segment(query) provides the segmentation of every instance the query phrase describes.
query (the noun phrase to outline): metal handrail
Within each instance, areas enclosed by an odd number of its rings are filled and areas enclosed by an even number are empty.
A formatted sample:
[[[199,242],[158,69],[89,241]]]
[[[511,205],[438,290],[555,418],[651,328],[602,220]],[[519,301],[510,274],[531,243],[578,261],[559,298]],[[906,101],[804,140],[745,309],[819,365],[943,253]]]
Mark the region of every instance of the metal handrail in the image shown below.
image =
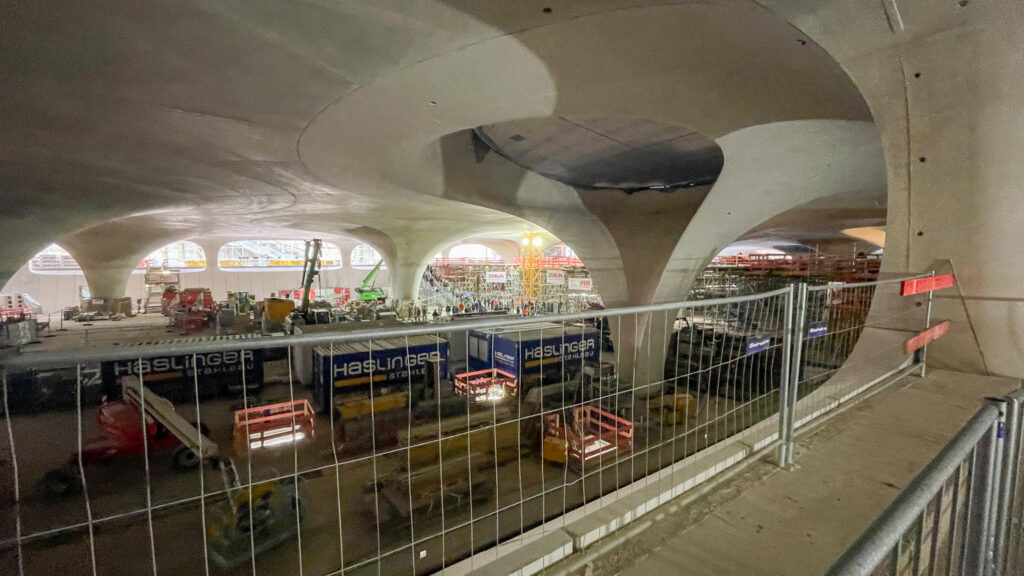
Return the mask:
[[[231,340],[217,340],[201,342],[183,341],[127,348],[119,346],[108,346],[55,351],[32,352],[15,355],[3,360],[3,366],[15,368],[67,366],[87,362],[135,359],[142,357],[228,351],[242,349],[249,350],[349,342],[398,337],[415,336],[503,327],[512,328],[540,323],[580,321],[597,317],[613,317],[741,303],[789,294],[790,287],[757,294],[705,300],[694,300],[652,305],[616,308],[564,314],[522,317],[492,317],[458,323],[358,329],[345,332],[273,336],[246,339],[243,343]]]
[[[969,455],[986,433],[990,432],[1000,413],[999,408],[993,404],[985,404],[925,468],[922,472],[917,475],[890,506],[872,524],[826,573],[830,576],[870,575],[897,544],[903,535],[920,516],[947,480]]]
[[[934,273],[930,270],[924,273],[911,276],[907,276],[895,278],[854,283],[844,283],[840,285],[827,285],[808,286],[808,291],[822,291],[837,288],[844,288],[842,289],[883,285],[903,282],[909,280],[919,279],[931,276]]]

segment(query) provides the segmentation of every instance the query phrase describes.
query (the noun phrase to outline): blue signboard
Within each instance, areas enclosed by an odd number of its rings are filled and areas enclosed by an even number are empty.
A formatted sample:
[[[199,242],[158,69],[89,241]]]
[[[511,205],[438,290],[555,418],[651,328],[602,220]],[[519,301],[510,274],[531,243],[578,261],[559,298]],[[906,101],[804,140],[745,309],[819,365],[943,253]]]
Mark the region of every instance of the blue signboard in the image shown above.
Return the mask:
[[[746,354],[749,355],[757,353],[765,350],[770,347],[771,340],[770,336],[753,336],[747,338],[747,350]]]
[[[806,339],[812,339],[824,336],[828,333],[828,320],[821,320],[819,321],[810,322],[807,332]]]

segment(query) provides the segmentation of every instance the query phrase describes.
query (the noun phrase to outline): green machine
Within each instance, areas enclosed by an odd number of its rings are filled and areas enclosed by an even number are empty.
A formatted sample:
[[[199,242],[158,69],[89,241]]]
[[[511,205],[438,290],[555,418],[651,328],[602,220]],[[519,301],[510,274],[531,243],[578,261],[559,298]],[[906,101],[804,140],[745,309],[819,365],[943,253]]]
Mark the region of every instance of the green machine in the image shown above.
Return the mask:
[[[382,288],[377,288],[371,283],[383,264],[382,258],[371,271],[359,287],[355,289],[360,301],[374,301],[386,298]]]

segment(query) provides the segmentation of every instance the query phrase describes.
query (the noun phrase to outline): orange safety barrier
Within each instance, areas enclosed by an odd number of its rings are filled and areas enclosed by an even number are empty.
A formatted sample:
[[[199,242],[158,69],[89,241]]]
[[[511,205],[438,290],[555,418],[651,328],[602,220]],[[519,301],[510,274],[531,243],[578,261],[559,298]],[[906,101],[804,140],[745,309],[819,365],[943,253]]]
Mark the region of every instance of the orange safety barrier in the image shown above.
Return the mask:
[[[633,432],[633,423],[595,406],[585,405],[572,408],[573,423],[566,423],[560,413],[548,414],[546,437],[556,438],[566,442],[568,460],[580,463],[605,453],[621,450],[628,450],[632,448]]]

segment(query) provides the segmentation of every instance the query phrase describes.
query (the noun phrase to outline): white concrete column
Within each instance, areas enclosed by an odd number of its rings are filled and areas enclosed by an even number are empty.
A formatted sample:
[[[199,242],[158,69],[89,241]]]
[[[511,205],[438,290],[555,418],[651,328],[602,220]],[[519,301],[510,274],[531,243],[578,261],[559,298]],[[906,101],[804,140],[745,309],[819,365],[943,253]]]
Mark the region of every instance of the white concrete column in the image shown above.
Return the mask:
[[[709,187],[696,187],[669,193],[650,191],[627,194],[617,190],[579,191],[580,197],[587,209],[601,220],[615,241],[621,260],[621,270],[625,275],[625,290],[605,300],[606,304],[614,307],[647,305],[656,302],[655,295],[667,265],[685,228],[708,194]],[[613,344],[623,352],[617,355],[620,376],[639,385],[660,380],[664,367],[667,338],[664,313],[629,316],[610,322]],[[590,272],[599,285],[606,274],[599,268]],[[664,300],[682,300],[686,294],[672,294]],[[653,389],[643,389],[652,393],[660,392]]]
[[[88,284],[92,298],[110,300],[125,297],[129,277],[142,258],[154,250],[177,239],[172,236],[153,237],[148,238],[143,234],[150,229],[147,223],[120,221],[98,226],[59,240],[59,244],[65,248],[75,259],[81,268]]]
[[[428,264],[440,250],[444,254],[442,247],[454,240],[449,236],[443,236],[435,234],[429,237],[422,237],[417,241],[406,241],[396,242],[396,250],[394,256],[388,260],[388,266],[393,298],[404,302],[418,299],[423,274]]]
[[[181,287],[204,287],[210,289],[215,300],[219,301],[227,298],[226,283],[222,277],[226,273],[221,271],[218,266],[218,254],[221,246],[231,241],[231,239],[201,237],[189,239],[200,246],[204,253],[206,261],[206,270],[198,273],[181,273]]]
[[[128,280],[135,266],[130,266],[107,264],[100,262],[92,262],[84,263],[78,260],[87,282],[91,296],[94,300],[103,299],[109,304],[112,300],[125,297]]]
[[[195,238],[189,240],[200,246],[204,253],[206,260],[206,270],[217,270],[218,255],[220,247],[229,242],[229,240],[214,239],[206,238]]]

